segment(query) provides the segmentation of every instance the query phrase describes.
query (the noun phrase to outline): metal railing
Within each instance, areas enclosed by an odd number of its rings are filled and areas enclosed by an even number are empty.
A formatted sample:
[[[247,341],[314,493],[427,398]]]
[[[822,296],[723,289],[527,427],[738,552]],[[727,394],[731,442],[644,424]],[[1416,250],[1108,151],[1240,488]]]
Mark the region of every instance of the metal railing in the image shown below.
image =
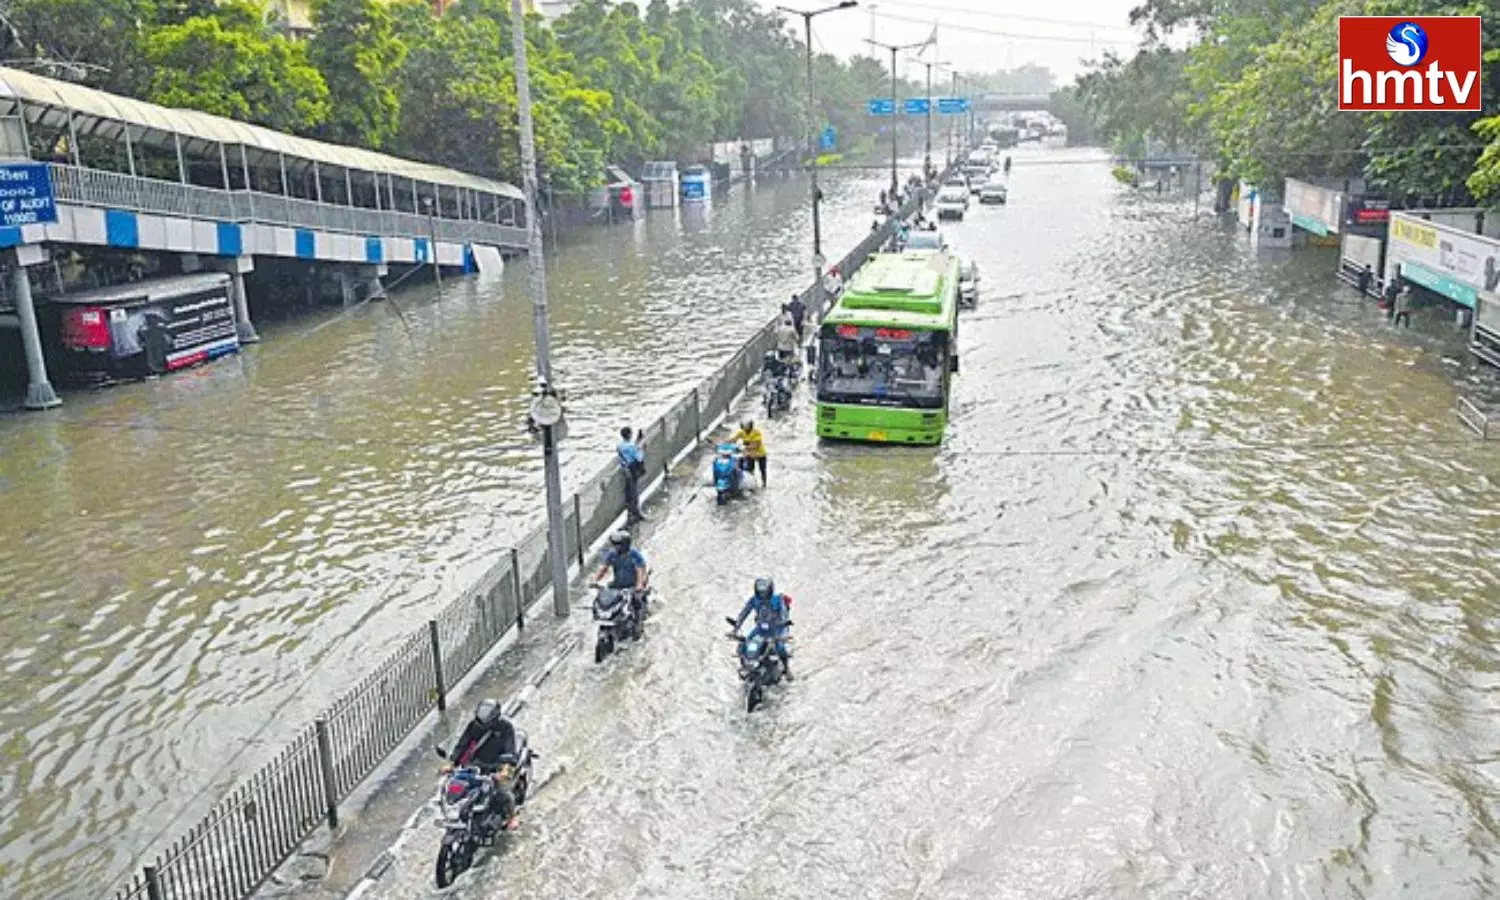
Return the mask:
[[[1491,416],[1467,397],[1460,397],[1457,410],[1458,417],[1463,424],[1478,435],[1481,440],[1490,440]]]
[[[516,546],[497,554],[484,574],[307,727],[273,761],[253,775],[114,894],[114,900],[234,900],[250,896],[322,823],[338,828],[340,804],[433,709],[446,710],[448,687],[463,678],[504,636],[525,627],[525,611],[550,592],[551,576],[545,521],[530,530]],[[754,334],[735,354],[646,428],[643,440],[651,484],[668,477],[672,464],[696,448],[729,414],[774,345],[775,318]],[[625,512],[625,475],[613,460],[577,486],[565,508],[568,558],[584,567],[586,549],[599,541]],[[841,274],[852,275],[893,233],[889,221],[871,233],[838,263]],[[905,204],[899,215],[907,218],[923,200],[919,197]],[[811,309],[818,294],[811,287],[801,295]]]
[[[254,191],[228,191],[53,163],[50,167],[58,201],[87,206],[223,221],[311,228],[330,232],[372,236],[430,238],[435,232],[437,240],[455,243],[481,243],[520,249],[526,246],[525,228],[482,221],[432,218],[415,213],[345,206]]]

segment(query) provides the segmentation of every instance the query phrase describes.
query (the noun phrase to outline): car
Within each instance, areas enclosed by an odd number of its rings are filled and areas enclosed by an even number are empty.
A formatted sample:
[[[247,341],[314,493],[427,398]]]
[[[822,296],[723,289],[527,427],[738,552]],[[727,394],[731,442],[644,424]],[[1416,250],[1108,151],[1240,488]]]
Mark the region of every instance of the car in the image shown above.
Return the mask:
[[[979,192],[979,203],[984,204],[1007,204],[1008,192],[1005,184],[991,181],[983,185]]]
[[[947,245],[941,233],[935,230],[913,230],[908,234],[902,252],[917,251],[942,251],[947,249]]]
[[[973,309],[977,306],[979,276],[977,265],[972,262],[967,262],[961,269],[959,288],[959,302],[960,308]]]
[[[960,187],[945,187],[934,201],[938,219],[962,219],[967,209],[969,201],[969,193]]]

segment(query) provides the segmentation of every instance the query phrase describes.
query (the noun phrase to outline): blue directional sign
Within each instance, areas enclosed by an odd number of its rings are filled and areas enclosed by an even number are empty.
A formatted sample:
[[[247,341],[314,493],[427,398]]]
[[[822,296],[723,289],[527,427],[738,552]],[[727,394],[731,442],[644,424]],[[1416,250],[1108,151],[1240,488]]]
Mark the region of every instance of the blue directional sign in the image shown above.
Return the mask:
[[[940,115],[956,115],[966,113],[970,110],[970,102],[968,98],[939,98],[938,103],[938,111]]]
[[[868,103],[869,114],[876,116],[892,116],[895,112],[895,101],[892,99],[870,99]]]
[[[830,151],[835,148],[837,135],[835,127],[829,125],[820,133],[820,149],[826,151]]]
[[[930,101],[926,98],[907,98],[904,102],[904,112],[908,115],[926,115],[930,107]]]
[[[44,223],[54,223],[58,221],[54,192],[47,165],[38,163],[0,164],[0,225],[7,227]]]

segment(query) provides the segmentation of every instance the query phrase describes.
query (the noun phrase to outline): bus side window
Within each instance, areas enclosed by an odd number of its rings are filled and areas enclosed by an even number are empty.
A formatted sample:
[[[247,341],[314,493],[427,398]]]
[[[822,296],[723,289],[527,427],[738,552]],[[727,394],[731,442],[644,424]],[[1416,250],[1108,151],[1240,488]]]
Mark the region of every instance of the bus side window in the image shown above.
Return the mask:
[[[955,353],[949,357],[949,369],[950,373],[957,374],[959,371],[959,356]]]

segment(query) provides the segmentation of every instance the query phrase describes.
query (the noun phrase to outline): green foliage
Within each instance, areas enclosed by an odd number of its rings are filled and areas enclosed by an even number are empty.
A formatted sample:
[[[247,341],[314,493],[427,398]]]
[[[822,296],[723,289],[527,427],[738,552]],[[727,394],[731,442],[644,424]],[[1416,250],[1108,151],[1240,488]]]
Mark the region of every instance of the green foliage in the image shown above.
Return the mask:
[[[330,116],[318,131],[319,136],[334,142],[382,149],[398,131],[401,107],[398,74],[407,54],[407,45],[396,36],[393,12],[381,0],[314,0],[312,18],[316,31],[307,46],[308,59],[321,73],[329,90]]]
[[[439,18],[426,0],[313,0],[314,35],[305,42],[291,40],[260,0],[9,0],[7,11],[12,30],[2,33],[8,56],[92,62],[88,83],[114,92],[204,111],[344,144],[367,147],[517,182],[520,178],[510,0],[460,0]],[[890,72],[868,57],[845,62],[820,53],[812,59],[815,109],[808,106],[807,52],[800,24],[751,0],[649,0],[644,7],[610,0],[585,0],[550,26],[533,14],[525,27],[540,175],[557,192],[582,192],[600,183],[606,163],[633,165],[652,158],[705,162],[711,142],[743,138],[802,137],[830,123],[838,129],[841,150],[867,143],[878,123],[864,113],[867,98],[890,95]],[[1012,80],[1051,86],[1051,73],[1031,66],[1010,74]],[[926,85],[897,84],[898,96],[920,96]],[[838,21],[832,16],[818,21],[823,29]]]
[[[1220,175],[1274,186],[1287,176],[1361,175],[1395,202],[1462,205],[1474,197],[1500,197],[1500,124],[1487,124],[1474,114],[1363,114],[1337,111],[1336,26],[1338,15],[1474,15],[1487,3],[1470,0],[1148,0],[1131,12],[1132,23],[1144,26],[1148,43],[1133,60],[1107,56],[1078,80],[1075,91],[1103,135],[1126,152],[1143,152],[1148,139],[1192,149],[1218,162]],[[1490,54],[1483,77],[1485,109],[1496,108],[1500,60]],[[1500,17],[1485,16],[1485,45],[1500,44]],[[1196,39],[1184,48],[1168,49],[1160,40],[1175,33]],[[1492,144],[1482,157],[1475,146],[1474,132]]]
[[[248,0],[228,0],[213,17],[191,17],[181,24],[157,28],[146,40],[146,58],[154,69],[147,98],[162,105],[186,107],[286,131],[306,132],[329,118],[328,88],[321,73],[308,62],[305,48],[268,29],[263,9]]]

